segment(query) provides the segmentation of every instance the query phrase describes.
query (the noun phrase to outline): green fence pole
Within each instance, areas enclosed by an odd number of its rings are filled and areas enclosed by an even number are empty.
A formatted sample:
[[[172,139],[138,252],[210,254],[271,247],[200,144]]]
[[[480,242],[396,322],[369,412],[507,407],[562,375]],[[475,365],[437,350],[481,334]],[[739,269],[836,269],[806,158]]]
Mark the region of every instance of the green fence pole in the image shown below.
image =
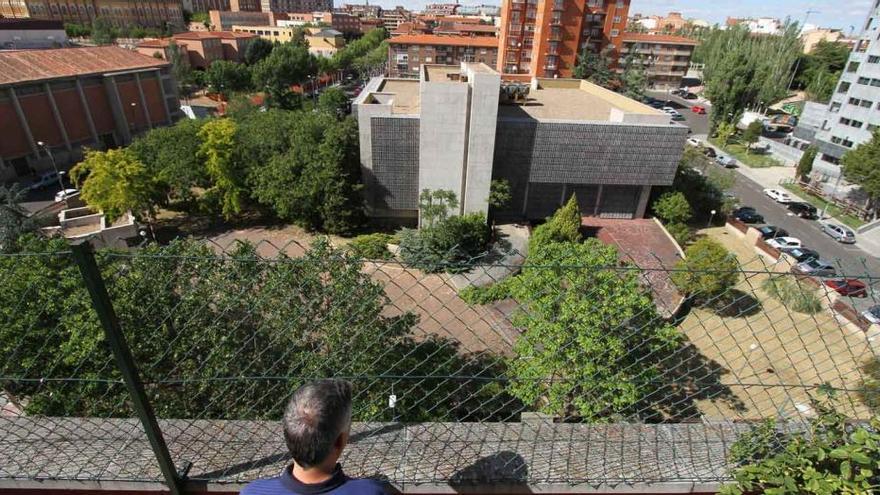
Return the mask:
[[[176,470],[152,408],[147,398],[136,366],[108,294],[90,244],[87,242],[72,246],[73,257],[78,266],[105,333],[106,340],[111,348],[115,359],[131,398],[134,409],[143,427],[158,464],[172,495],[184,494],[183,483]]]

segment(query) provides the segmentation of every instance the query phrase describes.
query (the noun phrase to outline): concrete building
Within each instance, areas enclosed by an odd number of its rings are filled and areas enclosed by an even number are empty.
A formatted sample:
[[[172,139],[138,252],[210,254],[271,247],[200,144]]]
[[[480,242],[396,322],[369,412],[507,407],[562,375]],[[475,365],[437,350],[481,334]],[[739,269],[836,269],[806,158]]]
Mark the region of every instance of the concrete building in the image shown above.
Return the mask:
[[[395,29],[403,22],[407,22],[413,19],[413,13],[401,6],[397,6],[393,9],[383,9],[380,15],[380,19],[383,19],[384,27],[387,31],[391,31]]]
[[[230,9],[230,0],[182,0],[183,9],[189,12],[208,12],[212,10],[229,11]]]
[[[626,32],[623,36],[620,58],[623,59],[632,54],[644,64],[649,80],[650,87],[661,89],[677,88],[681,86],[681,82],[688,70],[693,52],[698,43],[693,40],[684,37],[671,35],[634,33]]]
[[[725,25],[729,27],[740,25],[745,25],[751,33],[755,34],[774,35],[780,34],[783,27],[783,23],[779,19],[767,17],[757,18],[734,18],[728,17],[726,20]]]
[[[186,59],[190,66],[199,69],[205,69],[216,60],[223,60],[237,62],[242,62],[248,43],[258,36],[248,33],[240,33],[228,31],[217,31],[203,32],[199,31],[175,34],[172,38],[145,40],[136,45],[135,50],[145,55],[152,56],[166,60],[170,60],[170,47],[173,43],[178,45],[181,49],[186,51]]]
[[[621,36],[626,26],[630,0],[504,0],[501,5],[500,50],[497,69],[506,74],[526,74],[537,77],[571,77],[579,55],[585,49],[596,54],[609,47],[613,67],[616,62],[621,44]]]
[[[802,31],[800,38],[803,45],[803,53],[808,54],[812,53],[818,43],[822,41],[845,44],[850,46],[854,45],[854,41],[846,37],[840,29],[818,28],[807,30]]]
[[[14,19],[0,18],[0,49],[40,49],[65,47],[68,43],[68,39],[62,22],[33,19]]]
[[[455,15],[460,7],[461,6],[457,3],[441,3],[429,4],[423,9],[423,13],[427,15],[437,15],[442,16]]]
[[[176,85],[168,62],[113,46],[0,52],[0,121],[3,129],[0,141],[0,181],[14,180],[52,168],[44,148],[37,144],[42,141],[52,152],[60,167],[81,160],[83,146],[102,149],[129,143],[134,135],[156,126],[169,125],[180,117]]]
[[[181,0],[148,0],[135,2],[126,0],[2,0],[0,4],[0,17],[13,18],[29,18],[51,20],[88,25],[97,17],[102,17],[115,26],[166,27],[184,28],[183,8]]]
[[[271,26],[267,25],[261,26],[253,26],[235,25],[230,29],[235,33],[248,33],[273,42],[285,43],[293,40],[298,28],[295,26]]]
[[[306,32],[305,39],[309,46],[309,53],[319,57],[330,57],[345,46],[345,40],[342,32],[326,28],[307,28]]]
[[[261,0],[230,0],[230,11],[235,12],[261,12]]]
[[[256,26],[275,25],[275,18],[273,14],[260,12],[238,11],[228,11],[210,10],[209,15],[210,23],[213,29],[223,31],[230,31],[234,25],[245,26]]]
[[[333,0],[260,0],[260,10],[263,12],[269,12],[277,14],[302,12],[331,11],[333,8]]]
[[[619,218],[643,217],[652,186],[671,185],[683,150],[688,128],[672,122],[662,112],[582,80],[533,78],[529,84],[502,82],[502,75],[484,64],[462,64],[458,66],[422,65],[418,79],[373,78],[354,102],[354,112],[358,122],[362,166],[369,212],[375,217],[415,220],[418,214],[418,195],[423,189],[446,189],[455,192],[460,201],[460,212],[486,212],[490,185],[492,179],[506,179],[512,187],[512,202],[496,214],[499,219],[541,219],[551,214],[572,195],[576,195],[584,215]]]
[[[829,104],[821,125],[815,132],[815,144],[820,148],[813,167],[813,174],[825,180],[834,179],[840,176],[839,160],[846,152],[871,139],[872,132],[880,127],[880,41],[878,41],[878,21],[880,17],[880,4],[875,1],[863,25],[855,47],[850,56]]]
[[[363,4],[343,4],[341,11],[363,18],[377,18],[381,15],[382,9],[381,7],[375,4],[370,5],[369,3]]]
[[[462,62],[477,63],[482,63],[492,67],[496,66],[498,53],[498,39],[493,37],[442,36],[437,35],[402,35],[389,38],[388,66],[389,74],[393,77],[418,77],[421,64],[437,64],[456,65]]]

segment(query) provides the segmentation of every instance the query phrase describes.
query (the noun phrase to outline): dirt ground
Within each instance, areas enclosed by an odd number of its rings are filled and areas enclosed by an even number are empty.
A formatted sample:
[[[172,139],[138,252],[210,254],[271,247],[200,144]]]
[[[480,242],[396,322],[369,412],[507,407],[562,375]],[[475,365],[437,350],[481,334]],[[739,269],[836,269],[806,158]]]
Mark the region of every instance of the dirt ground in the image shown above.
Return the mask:
[[[750,418],[811,414],[810,396],[819,397],[817,387],[826,384],[838,390],[838,408],[852,417],[866,418],[871,416],[852,391],[860,385],[861,373],[858,366],[870,358],[876,358],[863,331],[838,323],[827,307],[829,300],[824,293],[821,298],[825,309],[814,315],[801,314],[786,307],[762,291],[761,284],[768,276],[761,271],[770,270],[770,265],[723,228],[712,228],[703,233],[719,241],[739,258],[744,270],[756,272],[744,274],[737,288],[745,295],[753,297],[757,305],[747,316],[722,317],[703,309],[694,309],[679,326],[706,358],[721,370],[720,382],[729,388],[715,397],[698,399],[698,407],[706,419]]]

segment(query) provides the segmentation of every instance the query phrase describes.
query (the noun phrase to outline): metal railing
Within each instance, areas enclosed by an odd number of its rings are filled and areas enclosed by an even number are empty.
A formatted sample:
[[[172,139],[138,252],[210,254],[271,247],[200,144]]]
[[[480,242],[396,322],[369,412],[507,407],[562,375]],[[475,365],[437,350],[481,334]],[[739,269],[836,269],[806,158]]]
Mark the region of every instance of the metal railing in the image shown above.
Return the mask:
[[[99,251],[48,241],[30,243],[22,252],[0,256],[0,350],[0,479],[109,480],[164,481],[174,493],[185,490],[189,482],[237,483],[276,473],[288,461],[277,421],[292,390],[307,380],[334,376],[352,381],[356,392],[352,444],[344,461],[349,474],[381,477],[392,483],[505,483],[722,482],[728,478],[725,452],[750,422],[772,417],[798,421],[811,414],[811,398],[829,393],[839,410],[857,420],[875,415],[879,391],[865,365],[878,360],[875,327],[858,328],[839,315],[842,297],[821,283],[810,282],[758,257],[728,273],[736,283],[721,292],[688,294],[682,312],[662,317],[658,293],[676,294],[682,275],[708,281],[721,270],[587,260],[573,264],[512,263],[510,255],[471,261],[465,273],[425,273],[393,260],[360,260],[320,240],[312,245],[235,244],[228,246],[181,240],[164,247],[148,246],[135,252]],[[867,297],[852,313],[874,301],[877,276],[847,273],[868,285]]]

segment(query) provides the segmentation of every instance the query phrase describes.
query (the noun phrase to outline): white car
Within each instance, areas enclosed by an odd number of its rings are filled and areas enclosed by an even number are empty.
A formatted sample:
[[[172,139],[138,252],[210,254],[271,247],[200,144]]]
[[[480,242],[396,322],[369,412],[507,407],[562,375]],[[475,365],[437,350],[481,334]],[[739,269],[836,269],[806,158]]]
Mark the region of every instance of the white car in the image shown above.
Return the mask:
[[[699,147],[698,148],[702,146],[702,142],[699,140],[695,138],[688,138],[687,141],[688,144],[695,147]]]
[[[862,317],[868,321],[873,324],[880,324],[880,305],[875,305],[862,313]]]
[[[802,244],[800,240],[794,237],[776,237],[778,238],[773,238],[766,241],[768,245],[777,249],[796,248],[802,247]]]
[[[665,106],[661,108],[661,111],[671,115],[674,114],[678,114],[678,110],[670,106]]]
[[[723,166],[727,168],[731,168],[736,167],[737,161],[733,158],[729,156],[722,154],[718,154],[715,160],[718,164]]]
[[[77,189],[69,188],[58,192],[55,195],[55,202],[61,202],[79,194],[79,192]]]
[[[764,194],[775,201],[779,203],[789,203],[793,201],[792,196],[786,192],[778,189],[769,188],[763,190]]]

